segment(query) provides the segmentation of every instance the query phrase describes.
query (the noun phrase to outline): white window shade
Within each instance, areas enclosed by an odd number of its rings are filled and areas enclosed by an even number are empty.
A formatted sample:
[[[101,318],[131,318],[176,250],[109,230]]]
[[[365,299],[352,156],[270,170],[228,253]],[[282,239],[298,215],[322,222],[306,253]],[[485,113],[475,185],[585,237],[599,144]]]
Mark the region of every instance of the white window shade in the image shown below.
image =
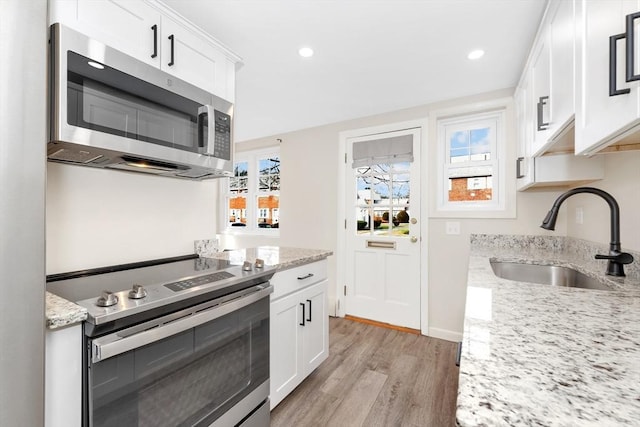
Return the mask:
[[[386,164],[404,162],[413,162],[413,139],[412,135],[404,135],[394,137],[356,142],[353,145],[353,162],[352,167],[356,168],[378,164]]]

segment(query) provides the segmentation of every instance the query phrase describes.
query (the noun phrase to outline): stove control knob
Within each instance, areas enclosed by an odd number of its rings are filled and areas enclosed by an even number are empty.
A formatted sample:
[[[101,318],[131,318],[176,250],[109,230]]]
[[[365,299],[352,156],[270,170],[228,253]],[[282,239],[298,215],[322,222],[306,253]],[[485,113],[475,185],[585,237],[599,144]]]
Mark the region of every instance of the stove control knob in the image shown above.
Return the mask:
[[[243,271],[252,271],[253,267],[252,268],[252,263],[248,261],[244,261],[242,268]]]
[[[255,261],[255,268],[261,269],[264,268],[264,260],[259,258],[258,257]]]
[[[96,304],[97,306],[102,307],[107,307],[112,306],[118,303],[119,300],[117,295],[109,291],[105,290],[106,291],[103,291],[101,296],[97,299]]]
[[[142,285],[134,284],[132,290],[129,291],[128,296],[131,299],[139,299],[143,298],[147,296],[147,292],[145,288]]]

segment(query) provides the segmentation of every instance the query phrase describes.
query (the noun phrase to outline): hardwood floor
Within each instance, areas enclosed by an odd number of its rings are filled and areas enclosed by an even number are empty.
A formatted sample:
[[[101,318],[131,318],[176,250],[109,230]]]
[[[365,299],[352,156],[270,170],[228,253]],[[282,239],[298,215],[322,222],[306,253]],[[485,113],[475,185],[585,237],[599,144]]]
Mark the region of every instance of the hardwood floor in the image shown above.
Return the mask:
[[[271,427],[331,426],[336,427],[367,426],[392,426],[447,427],[455,425],[455,412],[458,381],[458,369],[455,365],[456,344],[446,341],[337,318],[330,318],[330,357],[271,412]]]

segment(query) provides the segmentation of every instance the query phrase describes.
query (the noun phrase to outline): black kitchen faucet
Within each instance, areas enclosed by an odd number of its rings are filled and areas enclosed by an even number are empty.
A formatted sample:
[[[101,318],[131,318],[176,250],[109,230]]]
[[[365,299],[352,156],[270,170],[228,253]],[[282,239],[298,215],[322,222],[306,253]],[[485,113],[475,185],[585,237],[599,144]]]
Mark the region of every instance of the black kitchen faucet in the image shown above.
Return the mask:
[[[609,247],[609,255],[596,254],[594,258],[608,260],[606,274],[613,276],[625,276],[624,269],[624,264],[630,264],[634,259],[632,255],[621,251],[620,236],[620,230],[619,207],[617,202],[613,196],[602,190],[590,187],[579,187],[567,191],[558,197],[550,210],[544,219],[541,228],[549,230],[554,230],[559,209],[564,200],[575,194],[584,193],[589,193],[597,195],[603,198],[609,205],[611,214],[610,215],[611,237]]]

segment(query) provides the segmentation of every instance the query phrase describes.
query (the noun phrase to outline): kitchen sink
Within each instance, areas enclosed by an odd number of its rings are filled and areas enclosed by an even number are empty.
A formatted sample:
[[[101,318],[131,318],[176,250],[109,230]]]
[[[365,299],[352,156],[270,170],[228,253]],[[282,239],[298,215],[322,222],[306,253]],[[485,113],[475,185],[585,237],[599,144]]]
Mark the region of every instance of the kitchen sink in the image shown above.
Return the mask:
[[[603,290],[611,290],[611,288],[602,283],[597,279],[588,276],[576,270],[566,267],[550,265],[544,265],[526,264],[513,262],[491,261],[490,264],[496,276],[506,279],[516,281],[559,286]]]

